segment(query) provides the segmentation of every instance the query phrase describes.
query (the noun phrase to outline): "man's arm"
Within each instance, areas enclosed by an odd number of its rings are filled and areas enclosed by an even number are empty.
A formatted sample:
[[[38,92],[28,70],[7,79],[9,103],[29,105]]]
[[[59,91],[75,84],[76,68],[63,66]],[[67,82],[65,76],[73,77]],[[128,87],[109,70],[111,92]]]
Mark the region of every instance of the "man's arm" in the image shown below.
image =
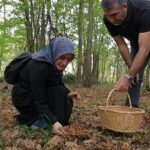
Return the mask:
[[[150,32],[146,32],[144,33],[140,33],[139,36],[138,42],[139,46],[139,50],[137,54],[132,63],[131,67],[129,69],[129,76],[130,74],[133,78],[136,75],[144,64],[145,61],[150,51],[150,41],[149,43],[150,36]],[[130,84],[129,80],[125,77],[124,77],[120,79],[119,79],[115,86],[113,87],[118,91],[127,91],[128,87],[129,89]]]
[[[131,56],[130,58],[129,50],[125,41],[122,36],[119,35],[112,38],[115,40],[115,41],[118,47],[120,53],[124,61],[128,67],[129,69],[131,67],[132,63]]]
[[[133,62],[129,70],[129,74],[134,77],[139,71],[142,67],[144,65],[144,61],[145,62],[148,55],[150,51],[150,31],[148,32],[141,33],[140,32],[138,41],[139,47],[139,49],[137,54],[133,61]]]

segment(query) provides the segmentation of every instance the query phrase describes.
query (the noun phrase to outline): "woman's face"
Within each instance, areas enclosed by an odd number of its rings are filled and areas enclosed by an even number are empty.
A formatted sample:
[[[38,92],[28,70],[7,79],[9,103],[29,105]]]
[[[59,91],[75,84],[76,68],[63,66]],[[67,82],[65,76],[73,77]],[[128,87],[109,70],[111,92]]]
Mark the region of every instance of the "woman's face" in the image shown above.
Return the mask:
[[[57,58],[56,62],[55,63],[55,67],[56,67],[58,71],[62,71],[65,70],[65,69],[70,62],[71,62],[73,58],[73,54],[68,54],[70,53],[63,55]]]

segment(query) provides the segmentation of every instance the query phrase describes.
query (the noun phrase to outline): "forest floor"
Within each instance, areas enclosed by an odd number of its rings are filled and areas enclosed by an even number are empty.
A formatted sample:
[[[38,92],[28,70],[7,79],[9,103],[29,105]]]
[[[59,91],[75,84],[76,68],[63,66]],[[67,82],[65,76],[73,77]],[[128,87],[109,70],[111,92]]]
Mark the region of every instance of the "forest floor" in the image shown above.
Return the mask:
[[[135,133],[124,133],[114,132],[104,128],[101,125],[99,114],[99,106],[105,105],[107,97],[112,87],[106,86],[95,86],[91,88],[85,88],[79,85],[67,85],[71,90],[79,92],[82,98],[80,101],[74,101],[74,106],[72,114],[70,120],[70,125],[64,128],[67,134],[61,136],[53,135],[50,129],[48,130],[43,129],[39,130],[33,130],[25,126],[21,126],[16,123],[14,116],[17,112],[13,106],[11,102],[11,95],[10,97],[11,86],[1,82],[0,87],[0,150],[150,150],[150,103],[150,92],[146,92],[142,91],[141,103],[140,107],[146,111],[144,118],[144,122],[143,131]],[[112,104],[122,105],[125,94],[123,93],[114,93],[111,99]]]

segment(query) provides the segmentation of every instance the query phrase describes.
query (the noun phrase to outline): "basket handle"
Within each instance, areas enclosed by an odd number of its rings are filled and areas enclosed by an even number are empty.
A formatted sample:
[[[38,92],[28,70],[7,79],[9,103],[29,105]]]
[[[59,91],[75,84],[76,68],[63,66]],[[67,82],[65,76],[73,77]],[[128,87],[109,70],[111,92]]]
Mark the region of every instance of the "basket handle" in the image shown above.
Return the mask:
[[[107,98],[106,103],[106,107],[108,107],[108,102],[112,94],[115,90],[115,88],[113,88],[110,92]],[[130,108],[132,108],[131,99],[128,92],[127,93],[127,94],[129,101]]]

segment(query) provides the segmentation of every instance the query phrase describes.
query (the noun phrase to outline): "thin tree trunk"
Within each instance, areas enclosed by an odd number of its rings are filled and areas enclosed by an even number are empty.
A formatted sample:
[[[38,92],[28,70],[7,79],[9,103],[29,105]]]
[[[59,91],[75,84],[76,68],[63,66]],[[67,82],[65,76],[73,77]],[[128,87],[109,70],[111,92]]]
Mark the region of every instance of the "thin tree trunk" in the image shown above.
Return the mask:
[[[83,6],[84,0],[80,0],[79,5],[79,15],[78,19],[79,17],[78,24],[78,33],[79,37],[78,42],[79,43],[78,46],[78,55],[77,70],[77,76],[80,82],[81,79],[82,71],[83,60],[82,59],[82,33],[83,29],[82,20],[83,10]]]
[[[42,21],[41,25],[41,29],[40,40],[39,38],[40,42],[39,40],[40,46],[41,48],[45,46],[45,40],[46,28],[47,22],[45,18],[45,4],[43,3],[42,9],[41,13],[42,11],[41,16],[41,23]]]
[[[92,60],[91,62],[92,47],[93,30],[93,19],[94,21],[93,17],[94,19],[93,14],[93,2],[94,4],[93,0],[89,0],[89,4],[88,13],[89,19],[88,30],[87,35],[88,33],[87,38],[88,36],[87,41],[87,45],[85,58],[84,65],[84,78],[83,85],[86,87],[90,87],[91,85],[91,64]]]
[[[33,31],[33,27],[32,22],[30,17],[30,13],[28,1],[24,0],[22,0],[24,7],[25,16],[25,20],[24,20],[26,28],[27,40],[27,49],[33,51],[34,53],[34,46]]]
[[[145,81],[144,79],[145,82],[144,83],[147,91],[150,91],[150,61],[145,71]]]
[[[120,76],[119,61],[120,59],[119,60],[120,56],[118,52],[116,54],[116,80],[118,80]]]

